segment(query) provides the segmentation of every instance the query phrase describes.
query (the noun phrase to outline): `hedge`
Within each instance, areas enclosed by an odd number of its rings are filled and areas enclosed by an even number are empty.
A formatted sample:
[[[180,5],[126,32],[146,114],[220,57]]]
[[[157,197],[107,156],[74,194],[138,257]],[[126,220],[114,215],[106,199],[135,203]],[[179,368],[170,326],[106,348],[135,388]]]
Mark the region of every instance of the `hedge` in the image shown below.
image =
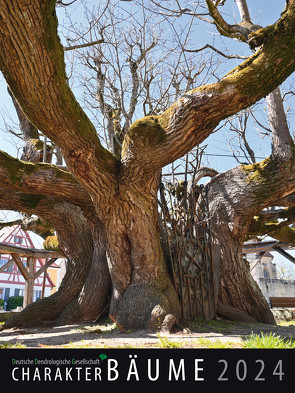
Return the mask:
[[[7,299],[7,311],[15,309],[19,306],[23,307],[23,296],[12,296]]]

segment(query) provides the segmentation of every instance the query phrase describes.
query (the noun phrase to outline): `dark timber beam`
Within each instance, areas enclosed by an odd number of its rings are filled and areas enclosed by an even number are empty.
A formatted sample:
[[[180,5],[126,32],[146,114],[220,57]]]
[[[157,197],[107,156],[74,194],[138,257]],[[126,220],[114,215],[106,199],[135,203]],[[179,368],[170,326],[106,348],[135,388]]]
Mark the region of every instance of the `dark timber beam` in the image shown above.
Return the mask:
[[[295,258],[280,247],[278,246],[274,246],[273,249],[278,252],[290,261],[295,264]]]
[[[282,243],[275,241],[264,241],[266,242],[245,243],[243,246],[242,252],[246,254],[253,253],[258,253],[264,251],[273,251],[275,247],[279,247],[281,249],[294,249],[295,247],[294,243]]]

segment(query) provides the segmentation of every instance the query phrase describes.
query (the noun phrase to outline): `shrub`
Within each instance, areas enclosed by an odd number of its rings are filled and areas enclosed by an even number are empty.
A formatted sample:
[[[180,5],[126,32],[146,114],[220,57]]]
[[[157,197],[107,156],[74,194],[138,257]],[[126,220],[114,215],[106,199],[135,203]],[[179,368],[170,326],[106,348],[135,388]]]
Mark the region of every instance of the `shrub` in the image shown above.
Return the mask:
[[[0,307],[3,306],[4,306],[4,302],[3,299],[0,299]]]
[[[15,309],[19,306],[23,306],[23,296],[12,296],[7,299],[7,310],[11,310]]]

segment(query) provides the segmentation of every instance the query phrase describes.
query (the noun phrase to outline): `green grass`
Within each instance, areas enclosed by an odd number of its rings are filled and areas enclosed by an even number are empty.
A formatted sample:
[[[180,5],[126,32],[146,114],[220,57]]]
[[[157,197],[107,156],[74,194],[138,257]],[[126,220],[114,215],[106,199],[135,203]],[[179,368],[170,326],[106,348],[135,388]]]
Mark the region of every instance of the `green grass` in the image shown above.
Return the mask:
[[[58,346],[58,348],[71,349],[88,349],[100,348],[115,349],[129,349],[148,348],[153,348],[149,345],[145,346],[138,346],[130,344],[115,345],[101,344],[102,343],[95,344],[91,342],[85,343],[87,342],[81,341],[77,343],[73,342],[66,343],[62,345]],[[48,346],[49,349],[52,346]]]
[[[157,336],[159,340],[159,347],[161,348],[165,348],[174,349],[181,348],[182,344],[183,345],[181,342],[177,341],[169,340],[167,337],[163,336],[161,336],[158,332]]]
[[[71,330],[71,333],[82,333],[103,334],[111,334],[119,331],[115,323],[108,319],[104,321],[104,323],[97,325],[92,325],[82,326],[76,327]]]
[[[0,343],[0,349],[9,349],[16,348],[14,349],[22,348],[26,348],[26,346],[20,342],[17,342],[13,344],[9,343]]]
[[[285,348],[290,349],[295,348],[295,342],[291,336],[290,339],[282,338],[282,337],[271,332],[268,334],[264,334],[262,331],[259,335],[255,334],[251,334],[251,335],[247,337],[243,345],[244,348],[259,348],[270,349]]]
[[[192,321],[188,321],[187,324],[188,328],[192,331],[201,332],[199,333],[212,332],[223,333],[230,332],[232,328],[234,325],[234,323],[230,321],[221,321],[213,320],[207,321],[199,320],[196,320]]]
[[[161,336],[159,332],[157,336],[160,341],[156,344],[152,343],[141,346],[135,346],[131,344],[124,344],[120,346],[114,345],[115,346],[99,345],[97,347],[116,348],[158,348],[167,349],[190,348],[224,349],[245,348],[295,348],[295,342],[292,337],[288,339],[283,338],[271,332],[264,334],[262,331],[259,335],[253,334],[246,336],[244,342],[237,342],[225,341],[217,339],[213,340],[208,338],[201,338],[192,341],[172,340],[165,336]],[[87,343],[82,340],[78,343],[69,343],[62,346],[64,348],[94,348],[93,343]]]
[[[201,338],[193,341],[187,346],[188,343],[183,341],[177,341],[171,340],[164,336],[157,335],[159,339],[159,348],[173,348],[175,349],[185,347],[216,349],[229,348],[263,348],[274,349],[278,348],[295,349],[295,341],[291,335],[289,339],[280,336],[272,332],[266,333],[261,332],[260,334],[252,334],[244,338],[245,341],[242,343],[228,341],[218,340],[220,339],[213,340],[206,338]]]
[[[278,325],[281,326],[295,326],[295,321],[281,321],[283,322],[279,322]]]
[[[166,337],[164,336],[160,336],[160,334],[157,334],[157,335],[159,339],[159,343],[158,347],[160,348],[164,348],[175,349],[188,347],[193,348],[216,348],[214,349],[223,348],[236,348],[237,346],[241,347],[242,346],[238,344],[230,341],[213,340],[202,338],[195,340],[189,343],[188,341],[178,341],[170,340]]]
[[[260,334],[247,334],[254,330],[253,324],[249,323],[239,323],[221,320],[205,321],[187,321],[186,324],[188,331],[199,333],[211,332],[218,333],[215,337],[193,338],[181,337],[173,337],[163,335],[158,332],[156,342],[152,342],[134,345],[132,341],[120,345],[116,345],[116,339],[119,329],[115,323],[107,317],[99,324],[95,324],[76,326],[68,332],[74,334],[79,333],[81,336],[74,337],[79,341],[75,342],[68,340],[61,345],[55,345],[52,347],[71,348],[94,348],[98,347],[113,348],[169,348],[173,349],[182,348],[275,348],[295,348],[295,339],[291,336],[286,338],[289,326],[295,325],[295,321],[287,322],[281,322],[277,325],[286,326],[286,334],[282,333],[282,337],[273,332],[264,333],[262,323],[261,328],[255,323],[255,329],[261,330]],[[237,327],[245,328],[243,331],[244,337],[240,335],[240,339],[235,342],[227,341],[225,337],[221,340],[219,338],[220,334],[225,333],[225,335],[236,332]],[[0,342],[0,349],[13,348],[27,348],[20,342],[8,343]],[[95,341],[104,337],[112,339],[113,335],[114,341],[108,344],[100,343]],[[50,348],[52,345],[44,345],[44,347]],[[89,333],[93,337],[92,341]],[[132,333],[132,331],[128,331],[127,333]],[[4,324],[0,322],[0,326]]]
[[[212,340],[204,338],[197,339],[199,340],[194,341],[194,347],[209,348],[218,349],[229,348],[233,348],[242,347],[238,344],[233,342],[227,341],[216,340]]]

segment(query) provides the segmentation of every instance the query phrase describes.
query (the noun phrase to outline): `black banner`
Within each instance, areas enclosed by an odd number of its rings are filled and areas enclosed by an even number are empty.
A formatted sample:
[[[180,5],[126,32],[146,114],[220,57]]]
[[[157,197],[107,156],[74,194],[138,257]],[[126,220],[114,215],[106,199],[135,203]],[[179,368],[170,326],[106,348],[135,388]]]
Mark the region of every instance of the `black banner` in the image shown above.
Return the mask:
[[[6,389],[10,387],[25,387],[32,384],[37,387],[49,383],[53,386],[70,385],[102,386],[106,387],[117,386],[157,386],[157,384],[165,382],[167,387],[172,384],[176,386],[209,387],[224,387],[231,385],[249,387],[278,386],[286,386],[294,381],[295,369],[294,363],[295,357],[295,350],[281,349],[263,350],[247,349],[110,349],[99,348],[95,349],[35,349],[6,349],[0,350],[1,366],[0,371],[0,378]]]

